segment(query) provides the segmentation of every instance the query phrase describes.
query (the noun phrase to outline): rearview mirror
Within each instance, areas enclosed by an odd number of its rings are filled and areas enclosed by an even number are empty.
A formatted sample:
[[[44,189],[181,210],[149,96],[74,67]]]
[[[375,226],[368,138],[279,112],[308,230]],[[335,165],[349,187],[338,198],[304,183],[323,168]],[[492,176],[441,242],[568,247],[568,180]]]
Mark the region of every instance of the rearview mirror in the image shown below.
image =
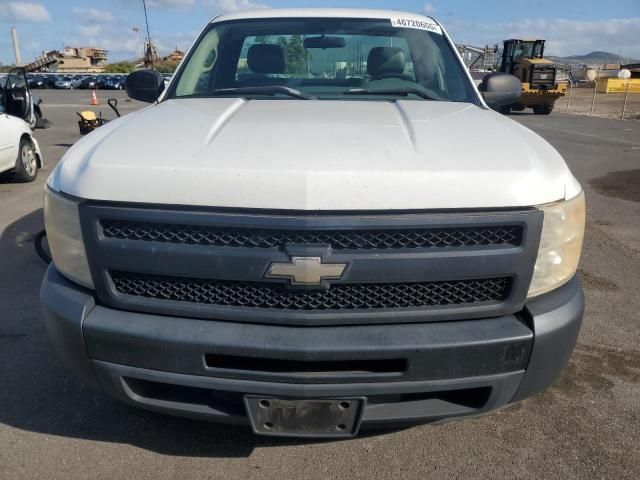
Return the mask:
[[[342,37],[330,36],[326,36],[322,35],[324,36],[306,38],[304,41],[304,48],[309,49],[321,49],[338,48],[342,48],[346,46],[346,40]]]
[[[491,73],[484,77],[479,87],[480,92],[482,92],[484,99],[488,106],[493,109],[499,109],[500,107],[510,105],[519,101],[522,93],[522,85],[518,77],[510,74],[502,73]]]
[[[127,76],[125,87],[128,96],[133,99],[148,103],[155,102],[160,96],[164,90],[164,80],[161,73],[153,69],[135,71]]]

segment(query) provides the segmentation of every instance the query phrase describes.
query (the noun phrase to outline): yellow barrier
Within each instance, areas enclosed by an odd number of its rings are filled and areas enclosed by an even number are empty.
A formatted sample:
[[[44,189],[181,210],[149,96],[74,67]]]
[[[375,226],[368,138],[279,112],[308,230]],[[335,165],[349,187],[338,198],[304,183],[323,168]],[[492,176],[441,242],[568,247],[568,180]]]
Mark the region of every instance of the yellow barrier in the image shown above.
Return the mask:
[[[597,88],[598,93],[625,93],[628,87],[629,93],[640,93],[640,79],[635,78],[627,80],[615,78],[608,78],[604,79],[598,79]]]

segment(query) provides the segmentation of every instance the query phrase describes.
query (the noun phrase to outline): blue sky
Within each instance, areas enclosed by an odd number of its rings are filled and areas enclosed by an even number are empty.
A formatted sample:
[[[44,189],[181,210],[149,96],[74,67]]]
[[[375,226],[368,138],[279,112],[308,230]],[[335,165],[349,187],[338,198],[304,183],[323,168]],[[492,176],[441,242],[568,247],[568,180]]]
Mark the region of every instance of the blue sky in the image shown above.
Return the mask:
[[[186,49],[207,20],[216,14],[255,8],[302,7],[349,7],[393,9],[427,13],[442,22],[457,43],[492,44],[513,36],[535,36],[549,39],[548,53],[558,55],[583,54],[595,50],[605,50],[640,59],[640,0],[618,0],[607,2],[600,0],[559,1],[555,0],[432,0],[428,2],[415,0],[219,0],[147,0],[150,10],[151,33],[162,55],[177,47]],[[132,27],[144,28],[144,18],[140,0],[0,0],[0,63],[14,63],[9,31],[12,24],[18,28],[23,59],[28,61],[44,50],[60,49],[63,45],[82,46],[100,46],[109,50],[111,60],[128,59],[141,54],[143,33],[138,41]]]

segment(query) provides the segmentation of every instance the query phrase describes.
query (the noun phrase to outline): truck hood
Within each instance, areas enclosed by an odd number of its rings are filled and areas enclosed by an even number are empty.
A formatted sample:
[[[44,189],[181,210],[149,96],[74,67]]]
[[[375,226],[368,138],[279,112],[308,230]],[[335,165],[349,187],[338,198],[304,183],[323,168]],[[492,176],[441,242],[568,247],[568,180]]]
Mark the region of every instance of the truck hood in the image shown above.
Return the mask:
[[[53,188],[86,199],[173,205],[299,210],[396,210],[514,207],[548,203],[565,198],[570,190],[580,189],[559,154],[543,139],[515,122],[492,111],[464,103],[418,101],[360,101],[247,100],[231,98],[168,100],[108,123],[70,148],[49,182]]]

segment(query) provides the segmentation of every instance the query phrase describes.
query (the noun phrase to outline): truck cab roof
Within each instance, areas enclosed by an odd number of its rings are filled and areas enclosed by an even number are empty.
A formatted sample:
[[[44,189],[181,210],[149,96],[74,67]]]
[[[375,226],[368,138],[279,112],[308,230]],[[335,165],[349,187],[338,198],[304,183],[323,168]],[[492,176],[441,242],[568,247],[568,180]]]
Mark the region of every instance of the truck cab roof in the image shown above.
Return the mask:
[[[325,8],[293,8],[289,9],[263,9],[239,12],[221,15],[214,17],[211,21],[211,23],[227,21],[250,19],[283,18],[357,18],[380,19],[387,19],[399,17],[404,18],[428,19],[437,23],[433,17],[415,13],[392,10],[370,9]]]

